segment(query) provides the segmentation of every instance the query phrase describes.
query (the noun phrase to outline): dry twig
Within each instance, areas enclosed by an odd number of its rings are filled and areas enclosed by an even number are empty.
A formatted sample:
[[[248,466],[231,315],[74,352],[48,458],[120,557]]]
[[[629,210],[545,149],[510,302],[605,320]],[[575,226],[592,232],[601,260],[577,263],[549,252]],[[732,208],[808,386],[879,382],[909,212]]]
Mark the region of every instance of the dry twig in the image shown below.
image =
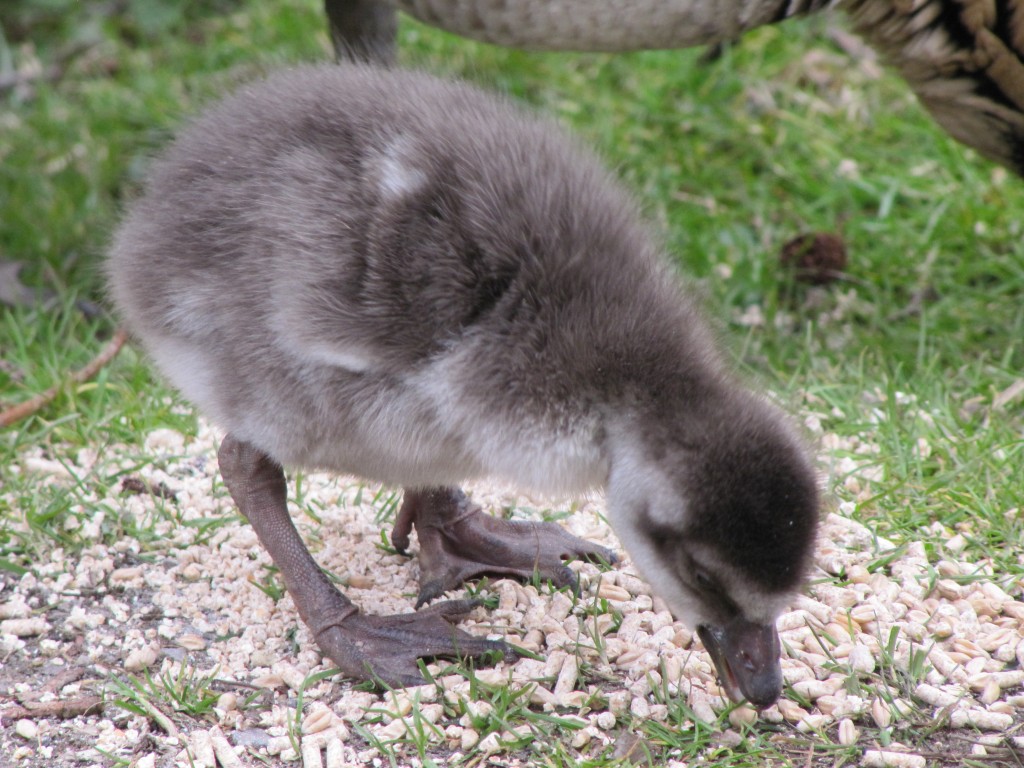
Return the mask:
[[[56,718],[67,719],[90,714],[96,714],[103,708],[103,698],[96,696],[84,696],[71,699],[61,699],[45,702],[28,702],[23,705],[14,705],[0,712],[0,722],[11,722],[25,718],[34,719]]]
[[[53,387],[25,401],[0,412],[0,427],[9,426],[35,413],[57,397],[64,385],[62,384]],[[109,362],[116,356],[127,339],[127,332],[122,329],[118,329],[108,344],[102,349],[98,355],[85,366],[71,375],[70,380],[74,383],[82,383],[92,378]]]

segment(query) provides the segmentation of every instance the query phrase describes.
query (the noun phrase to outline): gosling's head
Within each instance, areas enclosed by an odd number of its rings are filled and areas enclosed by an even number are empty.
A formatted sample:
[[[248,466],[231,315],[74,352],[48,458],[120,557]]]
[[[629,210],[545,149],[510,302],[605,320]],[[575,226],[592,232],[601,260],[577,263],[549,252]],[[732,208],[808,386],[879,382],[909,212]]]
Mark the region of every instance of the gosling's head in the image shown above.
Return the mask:
[[[659,418],[633,413],[610,431],[609,507],[613,525],[634,562],[678,618],[694,626],[714,661],[722,687],[736,702],[745,698],[757,707],[769,707],[781,694],[780,640],[774,623],[786,602],[800,586],[811,558],[819,512],[818,484],[813,466],[800,440],[781,412],[766,401],[744,393],[713,394],[707,403],[685,403],[683,414]]]

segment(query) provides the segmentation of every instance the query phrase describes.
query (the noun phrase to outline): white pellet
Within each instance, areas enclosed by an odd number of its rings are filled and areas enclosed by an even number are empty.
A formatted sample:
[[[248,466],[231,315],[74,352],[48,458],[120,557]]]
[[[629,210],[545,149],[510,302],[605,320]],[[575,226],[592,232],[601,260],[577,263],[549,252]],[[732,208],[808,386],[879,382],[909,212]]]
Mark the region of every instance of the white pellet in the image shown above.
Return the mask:
[[[866,750],[860,764],[866,768],[926,768],[926,759],[922,756],[909,753],[879,750]]]
[[[303,768],[323,768],[323,763],[320,745],[316,741],[309,739],[303,739],[301,747],[301,756]]]

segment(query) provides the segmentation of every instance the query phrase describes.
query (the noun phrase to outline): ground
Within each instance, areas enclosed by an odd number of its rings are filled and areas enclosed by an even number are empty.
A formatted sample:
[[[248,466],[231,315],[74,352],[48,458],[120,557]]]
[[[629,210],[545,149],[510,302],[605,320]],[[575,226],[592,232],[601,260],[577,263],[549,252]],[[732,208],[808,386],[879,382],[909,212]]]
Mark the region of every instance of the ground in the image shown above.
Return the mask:
[[[41,455],[24,457],[20,470],[51,483],[68,483],[99,468],[122,468],[121,481],[95,503],[109,511],[81,535],[98,541],[73,559],[57,550],[30,575],[5,578],[0,593],[4,662],[0,677],[3,751],[18,765],[207,765],[226,744],[242,765],[277,764],[302,758],[305,765],[424,764],[509,765],[607,758],[629,749],[635,760],[676,766],[759,754],[769,764],[867,764],[869,750],[908,753],[933,765],[1014,764],[1020,745],[1024,642],[1021,582],[1002,578],[985,561],[962,561],[963,538],[935,524],[933,548],[919,541],[897,546],[850,517],[854,504],[846,502],[827,512],[808,589],[780,619],[787,687],[783,701],[761,713],[723,701],[707,656],[689,628],[675,621],[626,559],[612,569],[577,562],[582,592],[500,580],[473,586],[485,603],[463,624],[471,631],[505,639],[532,652],[517,661],[478,666],[430,664],[431,683],[405,691],[377,691],[332,676],[248,528],[216,481],[215,432],[202,424],[195,438],[168,429],[152,432],[143,446],[153,461],[141,468],[133,451],[82,452],[80,465],[62,465]],[[410,610],[416,587],[416,563],[379,545],[396,495],[344,478],[305,474],[295,516],[320,561],[365,609],[378,614]],[[494,512],[530,516],[557,509],[571,531],[621,550],[603,519],[603,500],[551,506],[479,486],[473,495]],[[881,478],[869,460],[874,449],[819,432],[819,441],[853,462],[844,484],[867,499]],[[817,416],[807,406],[804,420],[814,428]]]

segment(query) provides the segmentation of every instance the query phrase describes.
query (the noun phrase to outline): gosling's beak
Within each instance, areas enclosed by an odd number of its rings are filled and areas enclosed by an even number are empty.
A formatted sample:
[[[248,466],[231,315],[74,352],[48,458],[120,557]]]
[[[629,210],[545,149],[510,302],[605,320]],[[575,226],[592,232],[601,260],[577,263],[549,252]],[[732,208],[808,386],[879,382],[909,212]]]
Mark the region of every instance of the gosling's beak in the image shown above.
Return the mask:
[[[774,624],[757,624],[737,616],[723,626],[704,624],[697,628],[698,634],[714,662],[720,683],[732,700],[739,701],[745,698],[759,710],[772,705],[781,695],[783,682],[780,661],[780,640]]]

